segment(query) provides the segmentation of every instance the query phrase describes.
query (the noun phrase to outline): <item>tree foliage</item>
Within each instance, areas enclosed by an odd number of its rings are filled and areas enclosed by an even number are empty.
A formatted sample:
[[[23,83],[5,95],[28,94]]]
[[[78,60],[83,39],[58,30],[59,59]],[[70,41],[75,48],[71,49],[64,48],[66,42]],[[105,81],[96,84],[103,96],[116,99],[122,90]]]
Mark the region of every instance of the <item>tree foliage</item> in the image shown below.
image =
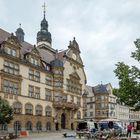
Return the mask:
[[[0,100],[0,124],[3,124],[8,123],[6,124],[10,123],[10,122],[13,118],[13,110],[11,106],[9,105],[8,101],[1,99]]]
[[[133,106],[139,102],[140,100],[140,70],[139,68],[135,66],[131,66],[131,67],[126,64],[125,64],[122,62],[118,62],[116,65],[117,68],[114,70],[115,74],[119,81],[119,89],[114,89],[113,91],[114,95],[116,95],[120,100],[120,101],[125,103],[126,105]],[[139,62],[140,62],[140,41],[139,39],[134,42],[136,47],[136,48],[135,52],[132,52],[132,56],[130,56]]]

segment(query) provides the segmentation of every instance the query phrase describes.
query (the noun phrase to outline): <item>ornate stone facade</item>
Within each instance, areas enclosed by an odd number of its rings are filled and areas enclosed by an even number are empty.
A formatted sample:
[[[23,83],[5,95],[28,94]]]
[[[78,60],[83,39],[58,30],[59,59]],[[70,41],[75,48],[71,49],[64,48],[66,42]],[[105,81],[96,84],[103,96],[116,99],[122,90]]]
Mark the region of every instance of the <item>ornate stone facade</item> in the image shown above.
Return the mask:
[[[51,47],[51,35],[48,31],[48,25],[44,14],[44,18],[41,24],[41,29],[40,33],[45,29],[49,35],[49,39],[47,39],[48,35],[45,36],[45,40],[43,40],[45,34],[43,34],[43,39],[41,35],[37,42],[37,46],[34,46],[24,41],[24,30],[18,27],[18,31],[17,38],[14,34],[10,34],[4,30],[0,29],[0,96],[8,101],[13,108],[15,113],[14,118],[8,126],[8,131],[15,131],[15,129],[22,130],[38,131],[42,131],[64,129],[75,129],[77,120],[82,119],[83,115],[84,107],[83,102],[86,80],[84,69],[84,65],[80,56],[80,51],[79,46],[75,39],[75,37],[70,43],[67,49],[63,51],[59,52]],[[20,35],[22,37],[20,40]],[[22,34],[19,32],[22,31]]]

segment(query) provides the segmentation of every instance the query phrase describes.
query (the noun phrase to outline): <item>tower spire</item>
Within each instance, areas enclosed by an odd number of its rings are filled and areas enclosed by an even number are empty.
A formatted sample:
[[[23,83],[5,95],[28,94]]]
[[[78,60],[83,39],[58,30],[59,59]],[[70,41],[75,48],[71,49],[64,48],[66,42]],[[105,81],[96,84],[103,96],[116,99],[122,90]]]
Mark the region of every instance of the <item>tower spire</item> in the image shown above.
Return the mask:
[[[46,7],[47,7],[45,2],[44,1],[44,5],[42,5],[44,12],[43,10],[44,16],[45,19],[46,11]]]
[[[38,45],[42,43],[46,43],[47,45],[51,47],[51,41],[52,43],[51,34],[48,30],[48,23],[46,19],[46,6],[45,1],[43,5],[42,4],[43,9],[44,17],[42,21],[41,22],[41,29],[37,34],[37,43]]]

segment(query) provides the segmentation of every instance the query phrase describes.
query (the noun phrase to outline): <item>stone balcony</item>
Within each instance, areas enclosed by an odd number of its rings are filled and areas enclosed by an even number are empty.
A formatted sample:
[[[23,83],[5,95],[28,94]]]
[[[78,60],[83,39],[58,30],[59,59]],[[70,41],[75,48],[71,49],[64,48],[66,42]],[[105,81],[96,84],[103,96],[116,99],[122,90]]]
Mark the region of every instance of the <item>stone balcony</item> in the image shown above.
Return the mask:
[[[76,104],[72,102],[65,102],[59,101],[55,101],[53,102],[53,106],[54,108],[65,109],[74,110],[78,110],[79,108],[80,107]]]

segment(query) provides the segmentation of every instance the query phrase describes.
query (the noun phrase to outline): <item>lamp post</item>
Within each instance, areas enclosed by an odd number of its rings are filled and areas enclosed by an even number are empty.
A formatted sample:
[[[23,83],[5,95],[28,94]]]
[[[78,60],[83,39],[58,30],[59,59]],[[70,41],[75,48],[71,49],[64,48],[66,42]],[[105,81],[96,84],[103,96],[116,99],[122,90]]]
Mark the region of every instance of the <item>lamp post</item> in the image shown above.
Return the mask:
[[[16,121],[15,124],[15,134],[17,139],[17,137],[18,133],[17,135],[18,131],[18,121]]]
[[[39,134],[40,125],[39,120],[39,116],[37,114],[37,128]]]

